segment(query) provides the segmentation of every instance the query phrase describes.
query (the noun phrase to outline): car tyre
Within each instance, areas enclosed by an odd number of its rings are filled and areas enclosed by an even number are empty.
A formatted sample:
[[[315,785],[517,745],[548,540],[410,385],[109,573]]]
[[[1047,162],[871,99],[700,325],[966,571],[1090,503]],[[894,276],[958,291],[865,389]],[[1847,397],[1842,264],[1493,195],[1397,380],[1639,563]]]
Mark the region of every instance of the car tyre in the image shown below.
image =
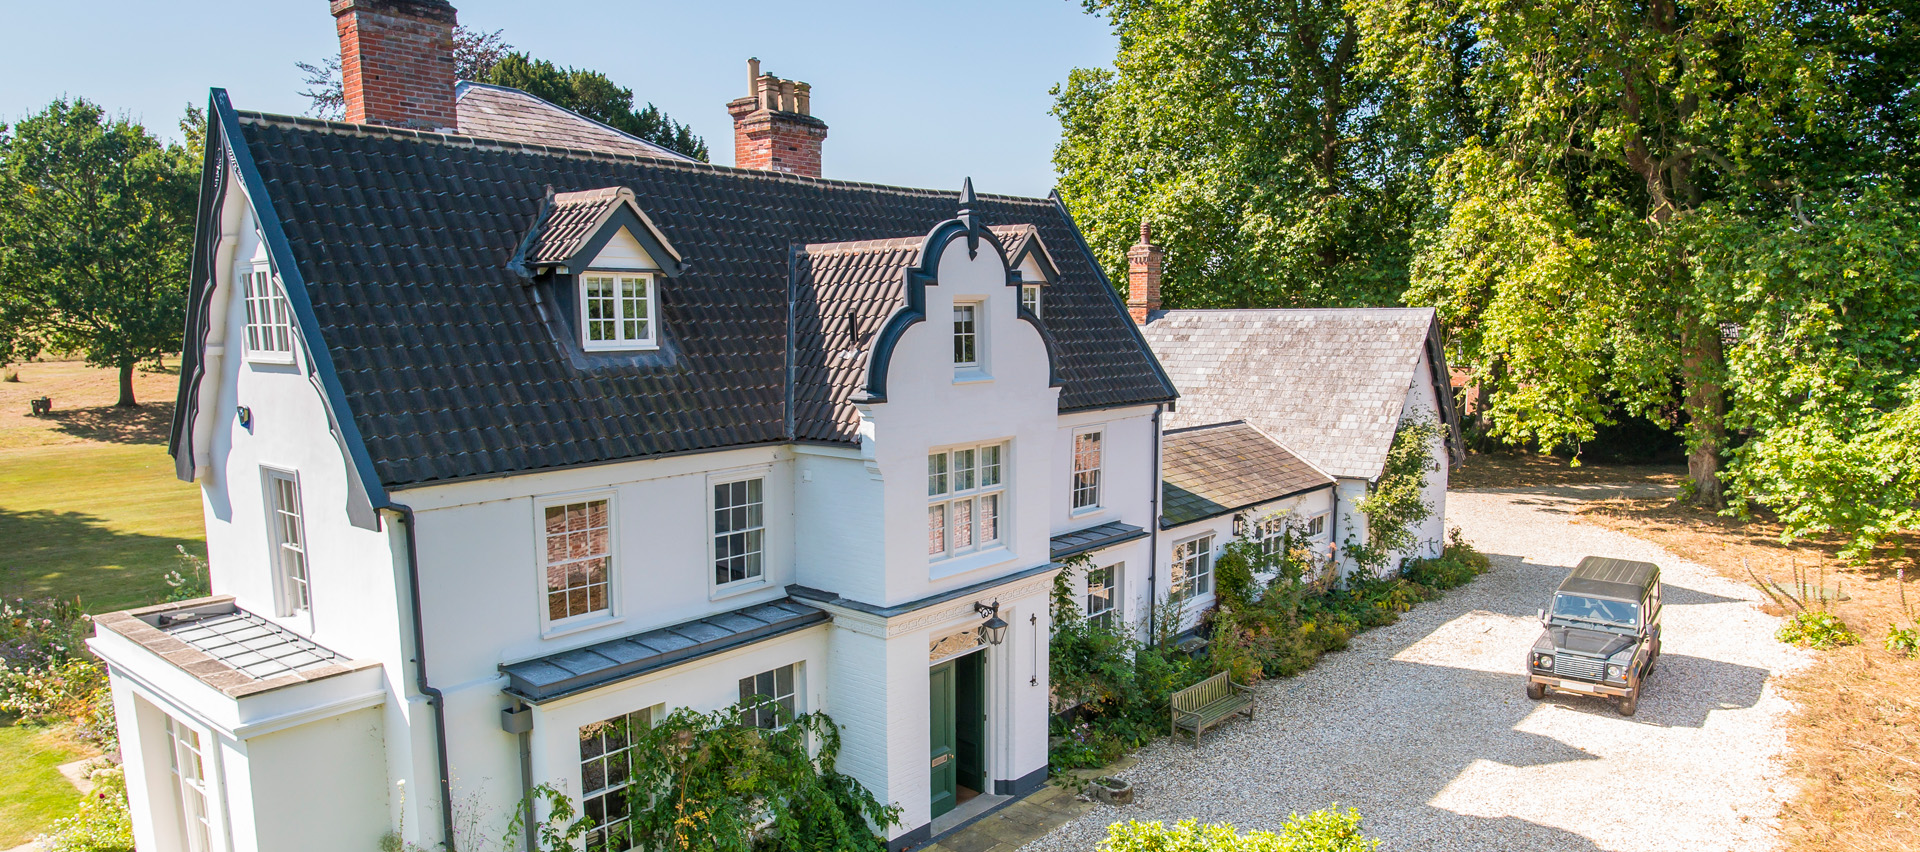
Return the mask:
[[[1547,688],[1544,684],[1533,682],[1529,682],[1526,687],[1526,693],[1528,698],[1534,700],[1541,700],[1546,694]]]
[[[1637,690],[1629,695],[1619,697],[1617,705],[1617,709],[1620,715],[1624,717],[1630,717],[1635,714],[1637,707]]]

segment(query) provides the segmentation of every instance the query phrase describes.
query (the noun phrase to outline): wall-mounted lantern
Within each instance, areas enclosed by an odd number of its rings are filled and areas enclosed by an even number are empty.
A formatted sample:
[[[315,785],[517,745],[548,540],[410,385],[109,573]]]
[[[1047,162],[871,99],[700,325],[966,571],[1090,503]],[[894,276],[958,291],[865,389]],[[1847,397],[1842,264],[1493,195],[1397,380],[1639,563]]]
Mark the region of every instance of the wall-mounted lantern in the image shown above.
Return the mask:
[[[988,644],[996,646],[1003,642],[1009,626],[1007,622],[998,616],[999,602],[995,601],[991,604],[982,604],[977,601],[974,605],[977,613],[988,620],[979,627],[980,635]]]

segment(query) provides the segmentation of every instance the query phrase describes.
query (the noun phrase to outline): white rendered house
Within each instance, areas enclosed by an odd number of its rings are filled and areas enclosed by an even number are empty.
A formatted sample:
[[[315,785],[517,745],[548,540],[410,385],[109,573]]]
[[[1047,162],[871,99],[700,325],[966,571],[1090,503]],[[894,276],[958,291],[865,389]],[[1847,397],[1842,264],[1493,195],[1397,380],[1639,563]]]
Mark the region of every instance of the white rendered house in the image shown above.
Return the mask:
[[[92,647],[109,665],[142,850],[371,849],[389,830],[423,846],[493,848],[528,788],[550,783],[597,821],[588,848],[625,848],[622,730],[675,707],[712,711],[760,694],[795,712],[826,710],[844,730],[840,767],[905,814],[885,835],[906,848],[967,813],[1036,788],[1047,774],[1049,594],[1062,548],[1098,554],[1128,588],[1148,589],[1158,496],[1158,418],[1175,394],[1057,200],[905,190],[703,164],[615,145],[570,148],[458,132],[474,92],[512,105],[501,92],[463,87],[457,107],[383,106],[349,74],[350,124],[241,112],[213,92],[174,453],[180,476],[202,485],[214,597],[100,617]],[[402,40],[351,42],[385,27],[452,26],[452,9],[427,0],[334,3],[360,65],[434,63],[377,54]],[[796,127],[742,145],[825,136],[788,81],[759,74],[738,120]],[[570,140],[586,145],[605,130],[582,126]]]

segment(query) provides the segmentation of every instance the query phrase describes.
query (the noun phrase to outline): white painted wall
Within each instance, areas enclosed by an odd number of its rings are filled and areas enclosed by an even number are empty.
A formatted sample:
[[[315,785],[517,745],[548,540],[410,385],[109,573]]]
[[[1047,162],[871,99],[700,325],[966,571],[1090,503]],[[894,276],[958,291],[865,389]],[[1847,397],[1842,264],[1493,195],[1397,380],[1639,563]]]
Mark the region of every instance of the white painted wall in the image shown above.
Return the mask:
[[[1447,452],[1444,432],[1429,440],[1428,452],[1437,467],[1428,473],[1422,491],[1423,500],[1433,509],[1428,519],[1416,529],[1417,542],[1414,547],[1390,554],[1383,572],[1394,570],[1403,559],[1437,557],[1444,547],[1446,534],[1445,513],[1446,491],[1450,473],[1450,459]],[[1418,421],[1441,424],[1439,402],[1433,382],[1430,357],[1423,349],[1410,382],[1403,405],[1401,422]],[[1365,514],[1357,507],[1368,495],[1368,482],[1357,479],[1341,479],[1339,483],[1340,523],[1335,540],[1343,544],[1350,539],[1365,541],[1368,537]],[[1342,560],[1347,570],[1354,568],[1350,560]]]
[[[1334,496],[1330,489],[1320,489],[1309,493],[1261,504],[1248,510],[1196,521],[1160,531],[1159,539],[1157,601],[1168,600],[1173,548],[1177,545],[1208,534],[1213,536],[1213,553],[1216,560],[1226,545],[1234,540],[1233,520],[1236,515],[1251,514],[1257,521],[1273,517],[1291,517],[1302,523],[1317,515],[1334,513]],[[1201,616],[1217,602],[1217,579],[1214,590],[1186,601],[1182,606],[1183,629],[1189,629],[1197,625]],[[1312,545],[1317,550],[1324,551],[1325,543],[1331,541],[1332,528],[1330,523],[1328,533]],[[1142,612],[1131,622],[1144,619],[1146,613]]]

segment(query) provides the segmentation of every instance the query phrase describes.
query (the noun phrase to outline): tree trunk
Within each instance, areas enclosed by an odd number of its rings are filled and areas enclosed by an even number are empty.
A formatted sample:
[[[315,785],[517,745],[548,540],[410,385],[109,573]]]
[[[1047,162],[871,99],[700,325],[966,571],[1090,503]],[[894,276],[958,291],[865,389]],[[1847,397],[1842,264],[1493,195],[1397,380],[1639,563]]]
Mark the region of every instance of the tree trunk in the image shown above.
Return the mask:
[[[135,364],[124,364],[119,367],[119,398],[116,403],[116,407],[137,407],[138,403],[135,398],[133,381]]]
[[[1720,332],[1717,325],[1696,320],[1682,336],[1682,378],[1689,421],[1685,433],[1689,453],[1688,458],[1689,479],[1693,490],[1693,502],[1699,506],[1715,509],[1724,508],[1726,503],[1720,473],[1725,445],[1725,403],[1723,386],[1724,354]]]

